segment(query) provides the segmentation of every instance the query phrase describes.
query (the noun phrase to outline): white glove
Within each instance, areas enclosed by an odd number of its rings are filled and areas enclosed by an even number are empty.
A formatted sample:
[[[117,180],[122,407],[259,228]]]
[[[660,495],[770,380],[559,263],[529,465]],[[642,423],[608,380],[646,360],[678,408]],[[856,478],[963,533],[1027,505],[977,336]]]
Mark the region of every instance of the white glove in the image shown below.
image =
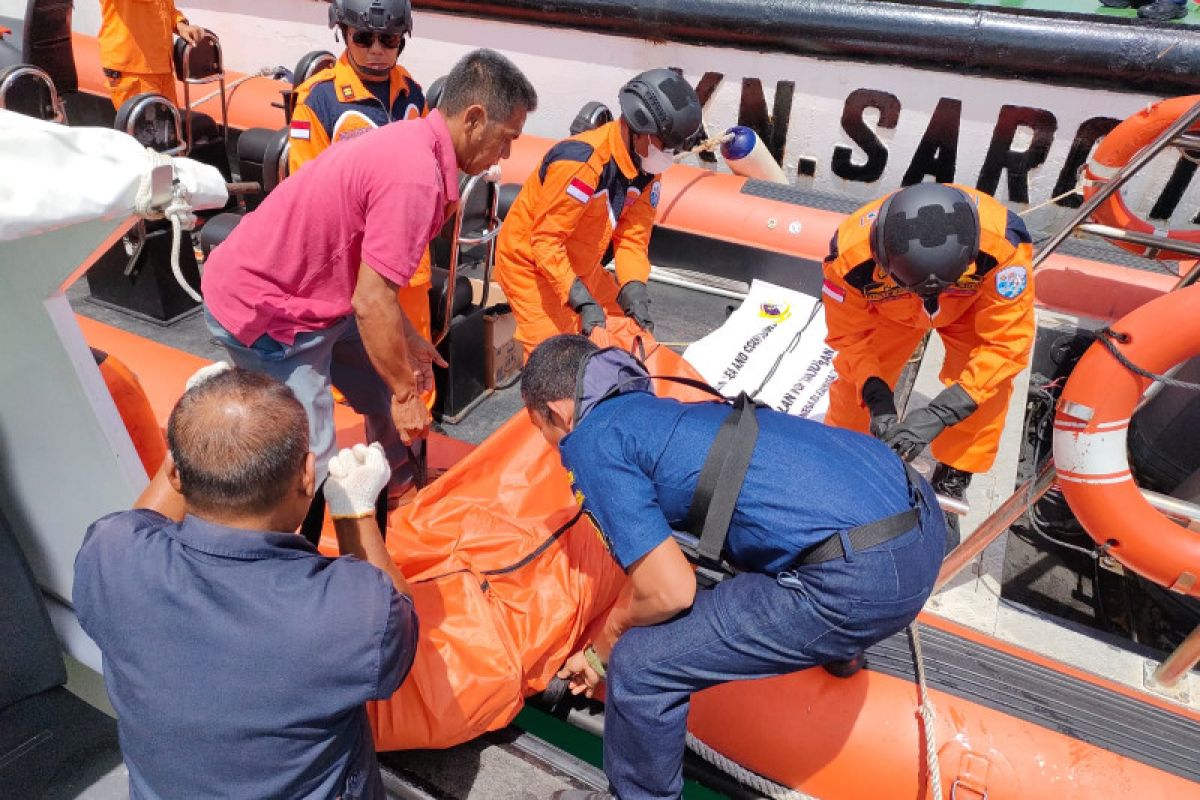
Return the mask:
[[[376,500],[390,479],[391,469],[386,460],[382,446],[376,442],[368,446],[361,444],[342,450],[328,462],[329,475],[324,487],[324,495],[332,519],[361,518],[375,514]]]
[[[222,361],[217,361],[199,369],[189,377],[185,385],[185,391],[189,390],[211,378],[233,368],[228,362]]]

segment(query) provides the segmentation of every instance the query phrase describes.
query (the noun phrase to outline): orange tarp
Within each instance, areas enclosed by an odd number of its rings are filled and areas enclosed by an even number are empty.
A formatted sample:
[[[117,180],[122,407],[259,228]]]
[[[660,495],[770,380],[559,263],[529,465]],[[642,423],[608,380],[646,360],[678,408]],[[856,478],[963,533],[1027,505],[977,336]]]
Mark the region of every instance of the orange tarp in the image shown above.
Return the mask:
[[[567,657],[588,638],[616,599],[624,577],[586,517],[581,517],[558,456],[521,412],[476,448],[438,436],[431,442],[430,467],[450,469],[390,517],[387,547],[411,584],[420,623],[418,651],[409,677],[391,699],[369,704],[376,745],[381,750],[448,747],[507,725],[522,708],[524,697],[542,691]],[[79,316],[88,343],[122,360],[141,380],[158,421],[163,426],[189,375],[205,360]],[[676,354],[646,338],[647,362],[651,373],[698,377]],[[361,419],[340,403],[335,413],[340,445],[363,440]],[[635,340],[639,330],[623,317],[608,322],[617,342],[641,352]],[[700,393],[668,382],[659,387],[662,393],[686,399],[708,399]],[[338,551],[332,529],[327,527],[321,550],[332,555]]]

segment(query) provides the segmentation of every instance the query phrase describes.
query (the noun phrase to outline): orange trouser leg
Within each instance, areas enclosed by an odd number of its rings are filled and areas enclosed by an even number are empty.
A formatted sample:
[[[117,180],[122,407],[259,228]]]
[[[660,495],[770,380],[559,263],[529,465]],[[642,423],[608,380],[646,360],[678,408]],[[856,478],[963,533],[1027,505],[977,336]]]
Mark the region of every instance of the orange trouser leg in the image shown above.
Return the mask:
[[[932,454],[939,461],[957,469],[973,473],[983,473],[991,469],[997,454],[1013,389],[1013,380],[1008,380],[999,386],[993,396],[980,405],[977,410],[961,422],[945,430],[932,444]],[[943,383],[948,385],[956,380],[967,364],[972,350],[982,342],[969,326],[957,324],[939,330],[947,353],[940,377]]]
[[[128,100],[135,96],[145,93],[156,93],[164,96],[173,104],[178,105],[175,80],[173,74],[118,73],[119,77],[107,76],[110,93],[114,107],[118,109]]]
[[[497,270],[498,279],[504,289],[517,325],[515,337],[522,344],[526,359],[538,344],[555,335],[580,332],[579,316],[560,300],[554,286],[539,274],[533,276],[532,282],[520,278],[513,280],[514,266],[508,263],[505,270]],[[622,313],[616,302],[617,288],[613,278],[598,263],[593,269],[580,277],[598,303],[602,305],[610,316]]]
[[[880,363],[882,374],[877,376],[894,388],[901,372],[924,334],[923,330],[897,324],[882,318],[871,335],[871,346]],[[839,377],[830,387],[830,405],[824,421],[830,425],[863,432],[869,432],[870,414],[863,404],[855,383]],[[834,369],[840,375],[857,375],[859,371],[841,352],[834,359]]]

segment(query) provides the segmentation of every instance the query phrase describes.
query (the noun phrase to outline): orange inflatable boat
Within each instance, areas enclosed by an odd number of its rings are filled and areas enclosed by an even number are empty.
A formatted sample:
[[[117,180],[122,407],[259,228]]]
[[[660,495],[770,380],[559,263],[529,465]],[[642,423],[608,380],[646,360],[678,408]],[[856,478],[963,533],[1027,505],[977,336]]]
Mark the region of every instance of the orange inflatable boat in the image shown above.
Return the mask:
[[[930,753],[918,719],[914,663],[906,638],[894,637],[868,651],[868,668],[845,680],[815,669],[767,680],[726,684],[696,695],[688,726],[709,746],[774,781],[826,798],[927,798],[930,762],[940,766],[944,797],[1001,800],[1137,797],[1142,800],[1200,797],[1200,712],[1123,686],[926,613],[920,618],[929,691],[937,713]],[[437,439],[430,458],[447,471],[389,518],[388,548],[412,585],[422,630],[412,673],[393,697],[368,708],[379,750],[447,747],[509,724],[528,697],[543,691],[562,662],[604,619],[624,579],[573,498],[559,460],[521,413],[474,449]],[[821,280],[816,265],[840,216],[803,207],[782,187],[774,197],[754,192],[745,179],[677,166],[665,176],[658,228],[751,249],[751,253],[788,256],[795,284]],[[1113,319],[1171,287],[1171,278],[1057,256],[1038,275],[1038,299],[1044,306]],[[160,426],[200,359],[81,318],[89,343],[120,358],[141,380]],[[550,142],[526,136],[503,168],[505,181],[518,182],[526,176]],[[678,355],[649,341],[647,357],[652,374],[693,374]],[[337,423],[342,444],[361,436],[361,422],[345,408],[338,408]],[[633,346],[633,333],[622,320],[612,328],[622,345]],[[327,535],[322,548],[334,553],[336,540]],[[248,114],[241,124],[266,122]],[[676,395],[674,384],[657,388]]]

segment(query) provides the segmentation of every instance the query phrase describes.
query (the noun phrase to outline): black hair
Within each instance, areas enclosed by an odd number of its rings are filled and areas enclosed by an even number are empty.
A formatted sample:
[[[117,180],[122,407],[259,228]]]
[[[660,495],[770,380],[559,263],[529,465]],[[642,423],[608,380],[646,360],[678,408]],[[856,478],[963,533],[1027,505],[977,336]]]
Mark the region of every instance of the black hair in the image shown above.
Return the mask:
[[[265,513],[274,509],[294,484],[309,451],[308,422],[304,408],[285,384],[266,375],[235,368],[211,377],[184,393],[171,413],[167,428],[168,444],[179,474],[182,493],[190,506],[200,511],[241,514]]]
[[[520,387],[522,399],[527,409],[542,416],[549,416],[549,402],[574,397],[577,377],[581,363],[590,354],[598,350],[597,346],[586,337],[578,334],[560,334],[545,340],[533,350],[523,370]]]
[[[479,49],[469,53],[457,62],[446,77],[437,108],[446,116],[455,116],[474,104],[484,106],[490,120],[498,122],[508,120],[520,106],[530,113],[537,107],[537,94],[531,83],[515,64],[504,56],[490,49]]]

